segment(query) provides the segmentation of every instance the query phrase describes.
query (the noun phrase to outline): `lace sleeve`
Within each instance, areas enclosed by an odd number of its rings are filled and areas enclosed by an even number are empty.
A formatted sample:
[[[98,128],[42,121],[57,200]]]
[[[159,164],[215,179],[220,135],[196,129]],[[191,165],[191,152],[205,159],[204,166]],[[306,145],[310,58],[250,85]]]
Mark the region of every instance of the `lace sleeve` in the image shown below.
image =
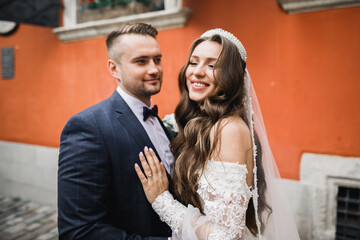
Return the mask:
[[[237,239],[242,239],[245,231],[245,215],[249,199],[251,195],[250,190],[246,184],[246,178],[247,170],[245,165],[212,161],[209,161],[204,173],[200,178],[198,192],[203,201],[205,215],[201,214],[199,210],[190,205],[186,207],[179,202],[167,191],[158,196],[152,205],[154,209],[160,217],[162,221],[166,222],[171,228],[176,239],[199,239],[218,239],[226,240]]]

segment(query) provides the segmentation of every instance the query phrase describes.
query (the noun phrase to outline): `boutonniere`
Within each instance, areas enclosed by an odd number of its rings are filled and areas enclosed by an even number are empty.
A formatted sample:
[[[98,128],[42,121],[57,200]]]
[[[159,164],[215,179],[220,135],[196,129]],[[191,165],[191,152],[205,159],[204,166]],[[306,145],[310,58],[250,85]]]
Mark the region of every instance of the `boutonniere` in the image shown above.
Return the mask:
[[[163,121],[164,124],[166,128],[170,130],[172,132],[176,134],[179,130],[178,129],[177,123],[176,122],[174,113],[170,114],[165,115],[165,116],[162,121]]]

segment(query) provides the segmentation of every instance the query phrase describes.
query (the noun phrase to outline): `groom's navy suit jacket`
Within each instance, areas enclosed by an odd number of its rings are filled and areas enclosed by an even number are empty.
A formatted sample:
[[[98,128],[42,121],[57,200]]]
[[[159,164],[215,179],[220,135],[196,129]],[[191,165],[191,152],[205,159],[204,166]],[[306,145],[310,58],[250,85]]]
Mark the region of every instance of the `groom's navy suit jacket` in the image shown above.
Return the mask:
[[[115,91],[110,98],[75,115],[66,124],[61,135],[59,159],[58,182],[58,226],[60,239],[103,239],[107,240],[114,239],[167,239],[171,234],[170,228],[160,220],[147,200],[139,180],[134,169],[134,164],[137,163],[141,166],[138,155],[146,145],[156,150],[141,124],[120,95]],[[166,133],[170,139],[170,134]]]

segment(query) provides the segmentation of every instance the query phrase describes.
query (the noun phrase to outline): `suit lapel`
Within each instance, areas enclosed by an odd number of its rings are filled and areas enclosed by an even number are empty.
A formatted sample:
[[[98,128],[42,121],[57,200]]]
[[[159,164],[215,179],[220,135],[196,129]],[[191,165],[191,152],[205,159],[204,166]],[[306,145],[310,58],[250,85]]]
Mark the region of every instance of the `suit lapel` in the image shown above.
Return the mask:
[[[113,107],[114,109],[118,114],[117,118],[124,127],[124,128],[129,129],[128,133],[129,132],[141,148],[145,147],[146,146],[154,148],[153,146],[149,146],[149,142],[152,145],[151,141],[147,134],[145,130],[135,115],[120,95],[119,95],[116,90],[113,95],[110,97],[113,103]]]
[[[157,151],[149,137],[144,128],[127,104],[119,94],[116,90],[110,98],[113,103],[113,107],[118,114],[117,118],[124,127],[124,128],[129,129],[129,133],[137,143],[142,150],[145,146],[150,147],[154,150],[160,162],[161,159]],[[166,128],[162,125],[165,131]],[[165,134],[169,137],[168,133]]]

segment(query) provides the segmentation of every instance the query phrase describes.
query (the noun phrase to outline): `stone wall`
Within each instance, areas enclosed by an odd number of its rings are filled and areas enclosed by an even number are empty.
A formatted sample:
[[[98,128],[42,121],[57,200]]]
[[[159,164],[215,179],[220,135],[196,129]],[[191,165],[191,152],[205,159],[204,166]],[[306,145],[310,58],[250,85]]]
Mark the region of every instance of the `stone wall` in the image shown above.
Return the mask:
[[[25,199],[33,200],[39,203],[55,206],[57,202],[57,178],[58,148],[43,147],[41,146],[0,141],[0,195],[12,197],[18,197]]]

